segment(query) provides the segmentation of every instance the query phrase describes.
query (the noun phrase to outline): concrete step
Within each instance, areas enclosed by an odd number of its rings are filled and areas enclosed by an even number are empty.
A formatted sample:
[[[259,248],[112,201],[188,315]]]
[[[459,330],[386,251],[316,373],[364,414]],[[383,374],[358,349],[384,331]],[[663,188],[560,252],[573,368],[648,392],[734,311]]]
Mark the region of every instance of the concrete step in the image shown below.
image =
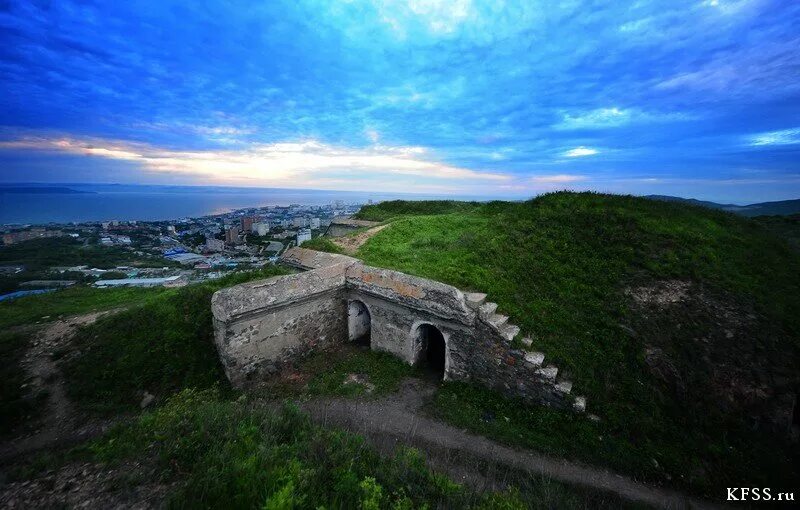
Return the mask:
[[[465,296],[466,302],[469,307],[476,310],[480,308],[485,302],[487,295],[484,293],[466,293]]]
[[[537,369],[535,373],[550,381],[555,381],[558,372],[558,368],[552,365],[548,365],[548,366]]]
[[[541,366],[543,362],[545,357],[544,353],[538,352],[526,352],[524,356],[525,361],[530,364],[537,367]]]
[[[512,342],[519,333],[520,332],[520,328],[512,324],[505,323],[499,330],[500,334],[509,342]]]
[[[496,303],[488,302],[479,307],[479,312],[485,317],[491,316],[497,309],[498,305]]]
[[[499,328],[508,322],[509,317],[501,314],[493,314],[486,320],[491,324],[496,328],[500,329]]]
[[[560,392],[565,394],[569,394],[571,391],[573,384],[571,381],[566,380],[562,380],[555,385],[555,389]]]

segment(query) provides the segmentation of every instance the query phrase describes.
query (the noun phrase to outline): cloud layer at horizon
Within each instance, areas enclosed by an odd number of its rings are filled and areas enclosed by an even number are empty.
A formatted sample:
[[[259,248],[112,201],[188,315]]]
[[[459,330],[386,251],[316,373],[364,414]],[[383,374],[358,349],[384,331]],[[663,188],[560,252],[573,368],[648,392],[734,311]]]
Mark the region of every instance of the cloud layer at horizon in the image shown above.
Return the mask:
[[[0,178],[4,182],[117,182],[215,184],[354,190],[426,192],[518,197],[563,188],[619,192],[673,194],[726,201],[755,201],[800,196],[800,72],[800,3],[780,0],[639,1],[634,6],[585,2],[442,0],[376,0],[182,3],[178,2],[17,2],[0,2]]]

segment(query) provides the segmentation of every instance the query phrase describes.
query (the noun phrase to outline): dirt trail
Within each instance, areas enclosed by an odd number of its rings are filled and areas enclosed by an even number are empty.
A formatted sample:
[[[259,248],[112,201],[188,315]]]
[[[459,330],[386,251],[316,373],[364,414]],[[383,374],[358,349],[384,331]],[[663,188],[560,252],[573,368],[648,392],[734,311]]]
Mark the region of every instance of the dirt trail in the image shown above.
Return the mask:
[[[384,224],[368,229],[357,234],[334,238],[331,238],[332,242],[343,249],[347,255],[354,255],[358,249],[369,239],[376,234],[388,226],[388,224]]]
[[[56,321],[44,327],[36,333],[21,363],[31,379],[28,390],[31,395],[43,392],[47,395],[38,423],[30,424],[37,426],[31,434],[0,444],[0,463],[36,450],[80,441],[98,434],[108,425],[104,422],[88,421],[79,418],[67,396],[63,378],[52,357],[53,353],[66,348],[78,327],[92,323],[102,316],[120,311],[112,310],[86,314]]]
[[[677,492],[644,484],[606,470],[505,446],[481,436],[475,435],[430,418],[421,410],[435,392],[433,384],[409,378],[398,393],[380,400],[321,399],[306,402],[303,406],[318,423],[349,429],[363,435],[380,448],[385,449],[393,444],[407,444],[425,451],[434,467],[443,470],[454,479],[494,489],[492,479],[477,469],[480,465],[503,466],[535,476],[542,476],[566,483],[580,485],[615,493],[627,500],[649,504],[655,507],[672,509],[683,508],[704,509],[721,507],[707,502],[694,499]]]

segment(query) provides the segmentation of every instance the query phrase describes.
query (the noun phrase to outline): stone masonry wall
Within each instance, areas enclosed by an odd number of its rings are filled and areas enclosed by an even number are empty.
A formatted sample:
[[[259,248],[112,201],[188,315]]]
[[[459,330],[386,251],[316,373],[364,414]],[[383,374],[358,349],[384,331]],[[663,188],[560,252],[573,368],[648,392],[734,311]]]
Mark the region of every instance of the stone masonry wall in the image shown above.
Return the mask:
[[[234,385],[241,386],[273,372],[283,363],[315,347],[348,340],[348,310],[367,309],[371,334],[371,348],[392,353],[411,364],[420,362],[423,348],[419,327],[424,324],[432,325],[442,333],[446,346],[444,379],[448,380],[471,381],[532,403],[585,411],[585,398],[572,396],[572,382],[558,378],[558,368],[544,364],[544,354],[533,350],[530,338],[519,338],[520,329],[509,323],[507,317],[496,313],[497,304],[486,302],[484,294],[466,293],[446,284],[390,270],[366,266],[357,259],[294,247],[284,255],[284,262],[308,271],[304,273],[244,284],[216,292],[212,301],[216,332],[216,342],[227,374]],[[351,319],[351,327],[366,328],[366,319],[364,315]]]

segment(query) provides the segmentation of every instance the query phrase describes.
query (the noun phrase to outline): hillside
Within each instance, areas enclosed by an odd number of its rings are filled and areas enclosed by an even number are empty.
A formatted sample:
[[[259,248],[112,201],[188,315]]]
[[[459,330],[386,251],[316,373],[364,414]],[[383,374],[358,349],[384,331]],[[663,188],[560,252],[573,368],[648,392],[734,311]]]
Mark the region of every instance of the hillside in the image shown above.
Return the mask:
[[[797,361],[800,329],[800,258],[785,242],[754,221],[718,211],[681,204],[630,197],[556,192],[524,203],[390,202],[364,208],[359,218],[393,222],[365,243],[356,254],[367,263],[437,279],[467,290],[486,292],[513,321],[535,339],[533,348],[545,352],[589,398],[590,410],[601,418],[600,424],[577,423],[569,418],[538,410],[524,411],[490,393],[457,385],[446,386],[439,395],[440,414],[449,420],[506,440],[602,463],[654,480],[694,487],[710,493],[728,485],[791,481],[798,448],[787,440],[798,383]],[[481,417],[503,413],[508,420],[486,420]]]
[[[708,201],[661,195],[649,195],[644,198],[666,201],[679,202],[710,208],[722,210],[749,217],[779,215],[777,216],[791,215],[800,213],[800,199],[757,203],[745,205],[724,204]]]

